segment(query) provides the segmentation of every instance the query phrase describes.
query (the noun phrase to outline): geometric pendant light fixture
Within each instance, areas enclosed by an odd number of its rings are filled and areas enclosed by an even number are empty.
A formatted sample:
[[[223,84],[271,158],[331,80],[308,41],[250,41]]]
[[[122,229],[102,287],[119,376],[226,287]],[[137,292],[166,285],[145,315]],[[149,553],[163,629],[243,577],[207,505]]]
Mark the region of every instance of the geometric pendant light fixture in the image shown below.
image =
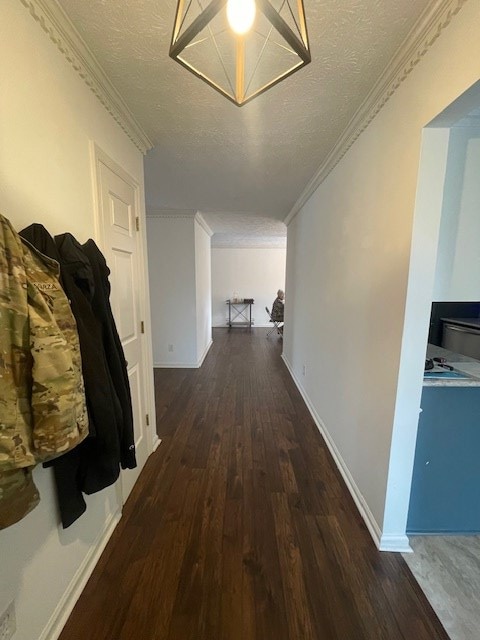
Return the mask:
[[[311,60],[303,0],[178,0],[170,52],[172,58],[237,105],[242,106],[310,62]]]

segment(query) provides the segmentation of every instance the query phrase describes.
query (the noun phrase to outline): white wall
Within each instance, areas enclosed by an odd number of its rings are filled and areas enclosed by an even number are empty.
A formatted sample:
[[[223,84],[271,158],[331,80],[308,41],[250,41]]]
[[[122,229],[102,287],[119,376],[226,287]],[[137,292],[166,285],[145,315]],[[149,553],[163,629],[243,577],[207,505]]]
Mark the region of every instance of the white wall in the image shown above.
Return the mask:
[[[408,331],[404,329],[413,223],[423,128],[480,77],[480,4],[468,1],[458,14],[290,224],[288,234],[286,324],[283,354],[318,420],[324,423],[327,435],[356,491],[373,532],[387,547],[389,542],[404,539],[419,406],[424,350],[409,350],[410,340],[427,329],[423,312],[418,315],[419,330],[413,321],[415,295],[422,301],[432,300],[436,252],[430,253],[430,265],[418,260],[412,271],[418,286],[412,290]],[[429,246],[430,238],[419,238],[416,244]],[[413,375],[416,393],[407,393]],[[301,374],[306,363],[306,376]]]
[[[195,219],[195,269],[196,291],[196,311],[197,341],[197,362],[201,362],[212,343],[212,315],[211,301],[212,297],[211,292],[211,237],[199,222]]]
[[[43,223],[52,234],[70,231],[82,242],[95,235],[94,222],[92,174],[88,143],[93,140],[143,186],[143,158],[89,89],[18,0],[1,0],[0,12],[0,210],[18,230],[33,222]],[[69,596],[69,586],[108,526],[113,524],[119,511],[114,487],[88,498],[88,510],[74,525],[65,531],[60,526],[51,471],[38,467],[33,474],[42,498],[39,506],[18,524],[0,532],[0,613],[11,600],[15,598],[17,621],[15,640],[43,640],[55,625],[54,611],[64,595]]]
[[[254,298],[255,302],[252,308],[252,316],[255,320],[255,326],[270,326],[265,309],[266,305],[270,311],[278,289],[285,289],[286,248],[212,248],[212,319],[214,327],[225,327],[228,316],[228,310],[225,301],[233,297],[234,292],[237,292],[240,298]],[[291,292],[287,289],[286,294],[287,299]]]
[[[408,545],[405,535],[411,484],[411,476],[415,451],[418,420],[423,381],[425,349],[427,344],[441,215],[444,206],[443,189],[446,174],[450,132],[449,128],[426,128],[423,133],[410,258],[410,263],[397,391],[388,477],[387,492],[381,548],[397,550]]]
[[[197,361],[195,255],[195,230],[193,217],[159,217],[147,217],[147,227],[152,331],[154,366],[190,366]]]
[[[476,301],[480,300],[480,225],[480,128],[461,127],[451,129],[446,175],[444,189],[444,204],[441,222],[436,274],[433,300],[438,301]]]

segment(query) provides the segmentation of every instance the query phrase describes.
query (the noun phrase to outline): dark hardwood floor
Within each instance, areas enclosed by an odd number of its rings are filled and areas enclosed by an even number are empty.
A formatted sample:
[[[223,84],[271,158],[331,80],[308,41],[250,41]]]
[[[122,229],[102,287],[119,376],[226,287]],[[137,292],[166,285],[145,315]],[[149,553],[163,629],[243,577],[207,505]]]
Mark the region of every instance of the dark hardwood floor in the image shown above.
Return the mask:
[[[264,330],[215,330],[213,346],[200,370],[155,370],[158,433],[164,441],[148,462],[124,510],[124,515],[64,629],[60,640],[434,640],[448,637],[400,555],[378,552],[304,403],[280,358],[281,344],[277,337],[266,338]]]

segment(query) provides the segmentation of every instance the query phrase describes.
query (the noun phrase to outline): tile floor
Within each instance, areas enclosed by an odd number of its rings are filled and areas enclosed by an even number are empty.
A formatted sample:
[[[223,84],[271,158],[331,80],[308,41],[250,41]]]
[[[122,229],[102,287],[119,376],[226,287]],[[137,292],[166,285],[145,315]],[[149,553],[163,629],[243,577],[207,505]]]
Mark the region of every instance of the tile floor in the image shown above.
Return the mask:
[[[403,555],[406,561],[452,640],[480,640],[480,536],[416,536],[410,538],[410,543],[415,553]]]

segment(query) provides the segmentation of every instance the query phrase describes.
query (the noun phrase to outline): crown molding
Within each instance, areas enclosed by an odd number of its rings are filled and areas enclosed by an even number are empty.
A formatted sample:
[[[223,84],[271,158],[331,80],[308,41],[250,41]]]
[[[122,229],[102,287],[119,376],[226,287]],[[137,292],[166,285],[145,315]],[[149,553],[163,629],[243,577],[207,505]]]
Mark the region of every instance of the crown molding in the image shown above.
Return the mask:
[[[221,241],[215,241],[215,236],[213,236],[211,245],[212,249],[277,249],[286,250],[286,243],[276,243],[278,242],[269,243],[262,241],[247,243],[241,241],[237,244],[233,241],[229,242]]]
[[[194,219],[198,213],[197,210],[187,209],[182,210],[180,209],[165,209],[151,208],[147,207],[146,218],[158,218],[183,219],[187,218],[190,219]]]
[[[237,245],[233,244],[227,245],[222,244],[220,245],[212,244],[212,249],[228,250],[237,249],[247,250],[251,249],[274,250],[285,250],[286,246],[274,245],[257,244],[251,245],[242,245],[244,244]]]
[[[67,60],[138,149],[144,154],[154,146],[143,129],[129,109],[125,101],[112,83],[64,11],[56,0],[19,0],[27,8],[32,16],[40,25]]]
[[[200,212],[196,212],[195,219],[206,232],[209,236],[210,237],[214,236],[213,235],[213,231],[212,230]]]
[[[361,134],[368,126],[415,67],[427,53],[444,29],[448,26],[467,0],[437,0],[426,9],[410,32],[400,48],[352,118],[350,122],[334,147],[308,184],[284,220],[285,224],[288,226],[311,196],[341,160]]]
[[[213,235],[213,231],[205,220],[201,213],[195,210],[158,209],[147,208],[146,219],[189,219],[197,221],[211,238]]]

